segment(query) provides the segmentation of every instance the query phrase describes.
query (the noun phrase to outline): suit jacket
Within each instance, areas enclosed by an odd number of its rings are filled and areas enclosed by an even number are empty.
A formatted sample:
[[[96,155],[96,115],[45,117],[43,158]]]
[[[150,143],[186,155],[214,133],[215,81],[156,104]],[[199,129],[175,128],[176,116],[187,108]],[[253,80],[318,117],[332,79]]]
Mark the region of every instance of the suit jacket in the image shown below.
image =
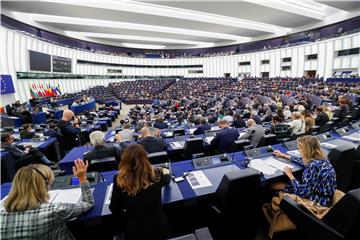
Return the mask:
[[[265,131],[263,127],[259,125],[255,125],[255,126],[249,128],[245,130],[245,134],[244,134],[238,139],[249,139],[252,146],[253,145],[255,147],[257,146],[261,138],[265,135]]]
[[[233,143],[238,139],[239,135],[239,133],[237,129],[226,127],[228,128],[225,128],[221,131],[216,134],[214,138],[211,142],[210,144],[212,148],[222,153],[229,151],[232,146]]]
[[[167,129],[168,127],[168,125],[166,123],[162,122],[155,121],[153,127],[160,129]]]
[[[57,122],[57,126],[60,130],[61,135],[63,136],[62,141],[63,144],[65,149],[69,150],[73,148],[74,147],[78,146],[78,144],[76,140],[78,137],[79,132],[80,134],[80,130],[81,129],[72,127],[70,122],[67,122],[63,120],[61,120]]]
[[[49,136],[51,138],[58,138],[58,136],[59,136],[57,131],[52,129],[47,130],[45,133],[44,131],[44,136]]]
[[[34,132],[26,131],[27,130],[24,130],[20,131],[20,138],[23,139],[28,139],[33,138],[37,136]]]
[[[119,147],[111,146],[113,147],[99,146],[95,146],[93,150],[89,152],[84,155],[83,160],[88,160],[89,164],[91,164],[91,160],[97,159],[110,157],[114,157],[118,164],[120,161],[121,155],[121,151]]]
[[[246,124],[245,120],[241,119],[237,120],[234,120],[232,124],[233,127],[237,128],[241,128],[246,127]]]
[[[160,240],[165,238],[164,226],[165,222],[162,207],[162,199],[161,194],[162,187],[170,183],[171,179],[169,174],[164,175],[160,169],[155,170],[155,172],[160,177],[159,181],[150,186],[145,189],[140,190],[135,196],[130,196],[121,188],[117,185],[117,173],[113,179],[113,189],[109,209],[116,217],[123,217],[126,222],[126,235],[127,239],[136,240],[152,239]]]
[[[208,124],[202,124],[204,125],[200,125],[194,132],[194,135],[202,134],[206,133],[204,132],[211,129],[211,126]]]
[[[149,136],[138,141],[138,144],[142,145],[149,154],[151,153],[165,151],[167,150],[167,146],[163,139],[157,137]]]
[[[322,112],[318,115],[317,116],[315,120],[315,124],[318,126],[323,127],[326,123],[327,122],[329,121],[329,117],[328,116],[325,112]]]
[[[24,151],[24,147],[21,146],[8,144],[4,143],[3,145],[2,143],[2,148],[3,148],[8,151],[9,151],[11,155],[12,155],[17,159],[24,157],[28,155],[29,154]]]

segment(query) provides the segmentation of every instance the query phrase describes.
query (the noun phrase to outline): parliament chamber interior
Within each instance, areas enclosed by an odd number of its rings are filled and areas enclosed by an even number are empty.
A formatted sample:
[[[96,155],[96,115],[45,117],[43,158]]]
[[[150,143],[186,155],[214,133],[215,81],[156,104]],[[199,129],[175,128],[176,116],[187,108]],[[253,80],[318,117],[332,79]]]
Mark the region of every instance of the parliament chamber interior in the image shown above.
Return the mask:
[[[105,1],[6,1],[1,1],[0,54],[1,91],[0,96],[1,170],[0,239],[38,239],[183,240],[323,240],[360,240],[360,1],[283,0],[270,1],[136,1],[109,0]]]

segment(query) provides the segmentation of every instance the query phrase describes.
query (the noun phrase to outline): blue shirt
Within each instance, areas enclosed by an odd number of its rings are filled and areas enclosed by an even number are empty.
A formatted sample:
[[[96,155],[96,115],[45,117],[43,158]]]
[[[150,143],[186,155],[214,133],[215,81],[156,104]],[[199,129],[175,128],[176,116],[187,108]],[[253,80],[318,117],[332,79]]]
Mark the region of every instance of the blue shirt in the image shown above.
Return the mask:
[[[305,167],[303,173],[301,182],[296,179],[291,181],[287,185],[285,189],[286,192],[297,195],[303,198],[311,200],[323,206],[332,206],[333,196],[336,190],[336,175],[335,171],[333,167],[329,161],[325,159],[319,160],[314,160],[310,161],[306,166],[301,158],[292,156],[291,160]]]

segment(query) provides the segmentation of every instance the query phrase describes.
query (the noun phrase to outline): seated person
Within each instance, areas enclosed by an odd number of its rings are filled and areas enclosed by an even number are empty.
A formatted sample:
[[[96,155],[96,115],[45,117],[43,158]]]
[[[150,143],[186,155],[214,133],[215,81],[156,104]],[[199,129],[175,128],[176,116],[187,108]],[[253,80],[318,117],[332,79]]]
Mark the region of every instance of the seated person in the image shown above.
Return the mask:
[[[145,127],[141,129],[141,134],[139,138],[141,138],[138,142],[138,144],[142,145],[147,152],[147,153],[151,153],[165,151],[167,150],[167,146],[165,142],[160,136],[160,131],[156,131],[159,130],[155,128],[151,128]]]
[[[200,134],[204,134],[205,132],[206,131],[211,129],[211,126],[209,125],[204,117],[201,117],[200,122],[201,125],[199,126],[198,127],[194,132],[193,134],[196,135]]]
[[[56,126],[54,122],[50,122],[48,126],[48,130],[44,132],[44,136],[47,136],[51,138],[57,138],[58,140],[59,135],[57,129],[56,131]]]
[[[123,130],[122,130],[118,133],[121,137],[121,141],[125,141],[132,142],[134,141],[135,134],[137,136],[135,133],[135,131],[130,129],[131,127],[132,126],[128,123],[127,123],[123,125]]]
[[[276,135],[278,139],[281,139],[288,138],[291,136],[292,132],[289,125],[284,123],[283,124],[283,119],[278,116],[275,116],[272,118],[272,122],[271,133]]]
[[[256,124],[255,120],[251,119],[250,118],[247,122],[247,127],[248,127],[245,131],[245,133],[240,136],[239,139],[246,139],[250,140],[251,145],[255,146],[256,148],[261,138],[265,135],[265,131],[263,127],[260,125]]]
[[[264,116],[263,122],[271,122],[272,120],[272,116],[273,118],[272,113],[269,109],[266,113],[265,118]]]
[[[67,227],[66,222],[75,218],[89,210],[94,204],[93,196],[88,182],[86,178],[87,164],[84,164],[82,160],[76,160],[73,169],[73,175],[79,178],[80,182],[82,200],[75,204],[57,202],[53,203],[49,202],[50,197],[49,192],[50,188],[54,181],[54,175],[50,168],[44,165],[35,164],[20,168],[15,175],[10,192],[4,202],[4,207],[0,210],[1,226],[1,233],[2,239],[75,239]]]
[[[239,135],[239,134],[238,130],[233,128],[229,128],[229,122],[226,120],[223,119],[219,120],[218,125],[221,130],[221,131],[217,133],[213,139],[211,140],[210,145],[212,149],[219,152],[224,153],[228,152],[231,148],[234,142],[238,139]]]
[[[63,115],[62,120],[61,120],[57,122],[57,126],[60,130],[62,137],[64,148],[66,150],[70,150],[74,147],[78,146],[78,136],[81,130],[80,129],[80,118],[78,117],[75,118],[74,117],[74,113],[70,110],[64,110]],[[74,118],[74,121],[73,125],[72,123],[71,125],[71,120]]]
[[[153,239],[160,240],[165,239],[165,220],[162,208],[161,196],[162,192],[162,187],[170,183],[171,180],[168,169],[154,168],[149,161],[145,150],[140,144],[134,144],[127,147],[124,152],[119,167],[120,171],[114,176],[112,194],[109,209],[116,217],[125,219],[126,223],[126,228],[125,233],[126,239],[142,240],[143,239]],[[124,226],[118,225],[122,228]]]
[[[293,134],[294,133],[304,133],[305,131],[305,121],[301,118],[301,114],[298,112],[293,112],[292,115],[292,121],[288,123]]]
[[[350,110],[347,99],[343,97],[339,97],[339,102],[338,100],[339,105],[339,109],[335,111],[334,116],[334,117],[338,117],[342,122],[349,113],[349,108]]]
[[[323,108],[324,107],[320,106],[316,108],[316,115],[315,122],[316,126],[322,127],[326,125],[325,124],[329,121],[329,117],[323,110]]]
[[[2,148],[10,152],[11,155],[16,159],[24,158],[25,157],[30,155],[34,157],[40,162],[42,162],[47,165],[51,165],[55,164],[55,163],[51,161],[37,148],[31,146],[30,144],[22,146],[20,145],[14,145],[14,138],[11,134],[7,133],[1,135],[1,138]]]
[[[246,124],[245,120],[242,119],[240,114],[238,113],[237,112],[234,116],[234,120],[232,124],[233,127],[238,128],[245,128],[246,126]]]
[[[311,127],[315,126],[315,120],[314,118],[308,110],[305,110],[301,112],[302,118],[305,122],[305,131],[307,134],[311,128]]]
[[[177,117],[177,122],[174,126],[174,128],[185,128],[187,125],[187,121],[185,119],[184,120],[182,116],[178,116],[180,117]]]
[[[319,140],[313,136],[303,136],[298,138],[298,147],[301,157],[296,157],[288,155],[276,150],[272,153],[277,157],[284,158],[302,165],[304,168],[301,181],[298,180],[293,176],[291,168],[287,167],[284,168],[284,173],[290,178],[290,182],[286,184],[275,184],[274,189],[297,195],[303,198],[311,200],[320,205],[326,207],[331,206],[336,188],[336,174],[334,169],[330,162],[326,158],[326,154],[322,151]]]
[[[30,123],[26,123],[28,124],[24,124],[23,127],[24,128],[21,132],[20,130],[20,138],[23,139],[29,139],[39,137],[39,136],[35,134],[32,128]]]
[[[96,159],[111,157],[114,157],[118,163],[120,160],[121,152],[121,148],[114,146],[106,147],[104,139],[105,135],[103,132],[99,131],[94,131],[89,135],[90,141],[93,147],[95,147],[91,151],[86,153],[83,158],[83,160],[88,160],[90,165],[91,164],[91,160]],[[119,135],[118,135],[114,137],[116,138],[114,139],[120,140]]]
[[[163,118],[159,117],[157,119],[156,117],[154,124],[152,125],[156,128],[161,129],[167,129],[168,127],[169,126],[165,123],[164,122]]]

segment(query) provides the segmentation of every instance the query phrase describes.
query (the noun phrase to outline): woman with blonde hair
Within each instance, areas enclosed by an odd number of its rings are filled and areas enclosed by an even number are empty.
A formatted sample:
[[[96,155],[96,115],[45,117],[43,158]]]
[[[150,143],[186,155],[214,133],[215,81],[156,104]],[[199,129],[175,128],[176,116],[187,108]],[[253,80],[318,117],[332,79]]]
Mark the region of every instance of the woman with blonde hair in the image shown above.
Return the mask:
[[[298,149],[301,157],[296,157],[288,155],[276,150],[272,153],[277,157],[284,158],[302,165],[304,169],[301,181],[297,180],[292,173],[291,168],[287,167],[284,168],[284,172],[289,178],[291,182],[282,185],[282,191],[300,196],[300,197],[311,200],[323,206],[332,206],[333,196],[336,190],[336,174],[334,169],[330,162],[326,158],[326,156],[322,150],[318,139],[313,136],[304,136],[297,139]]]
[[[136,240],[151,239],[161,240],[165,238],[165,223],[162,208],[161,191],[162,187],[170,183],[171,178],[167,169],[155,168],[149,162],[145,149],[139,144],[128,145],[123,154],[119,166],[119,172],[114,176],[113,183],[113,187],[111,200],[109,208],[113,214],[125,219],[126,225],[126,239]]]
[[[49,202],[50,197],[48,192],[54,180],[54,175],[50,168],[44,165],[34,164],[19,169],[14,178],[12,183],[12,187],[10,192],[4,201],[4,205],[0,212],[1,221],[0,226],[0,231],[1,239],[65,239],[74,239],[72,235],[66,226],[66,221],[76,217],[90,209],[93,205],[94,201],[89,184],[86,178],[86,174],[88,163],[85,164],[82,160],[77,159],[73,168],[73,175],[79,178],[82,194],[82,201],[76,204],[60,203],[53,203]]]

